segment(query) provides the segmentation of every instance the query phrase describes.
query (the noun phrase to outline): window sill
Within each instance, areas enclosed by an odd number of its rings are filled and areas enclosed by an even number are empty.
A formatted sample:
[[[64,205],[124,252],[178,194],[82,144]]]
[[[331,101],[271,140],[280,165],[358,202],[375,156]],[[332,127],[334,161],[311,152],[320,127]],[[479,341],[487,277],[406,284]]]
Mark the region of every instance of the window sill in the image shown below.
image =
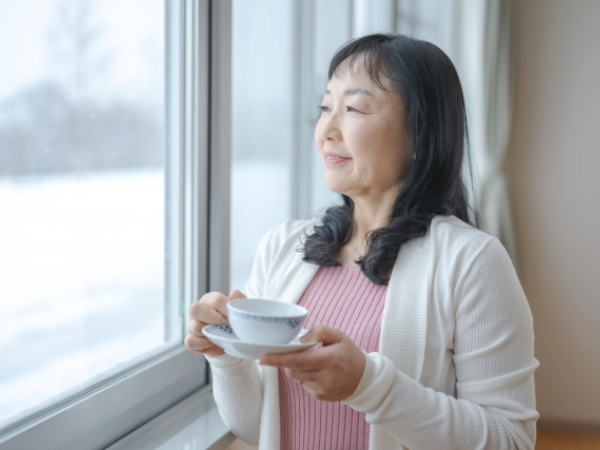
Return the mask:
[[[235,437],[229,431],[221,419],[213,399],[212,388],[209,386],[198,391],[109,447],[105,450],[178,450],[186,448],[212,450],[223,450],[235,441]]]

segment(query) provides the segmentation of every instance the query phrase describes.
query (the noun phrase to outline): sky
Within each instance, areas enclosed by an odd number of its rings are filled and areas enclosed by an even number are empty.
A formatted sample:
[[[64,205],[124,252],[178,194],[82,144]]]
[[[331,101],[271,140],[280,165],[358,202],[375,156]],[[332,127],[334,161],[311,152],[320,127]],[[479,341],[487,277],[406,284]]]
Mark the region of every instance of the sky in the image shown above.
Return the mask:
[[[93,22],[101,27],[102,31],[97,43],[103,54],[110,55],[112,59],[103,72],[100,92],[104,95],[142,98],[162,87],[163,80],[164,4],[162,0],[94,0],[94,11]],[[42,79],[59,78],[64,75],[50,46],[53,41],[52,30],[56,28],[58,5],[83,0],[0,0],[0,101]]]

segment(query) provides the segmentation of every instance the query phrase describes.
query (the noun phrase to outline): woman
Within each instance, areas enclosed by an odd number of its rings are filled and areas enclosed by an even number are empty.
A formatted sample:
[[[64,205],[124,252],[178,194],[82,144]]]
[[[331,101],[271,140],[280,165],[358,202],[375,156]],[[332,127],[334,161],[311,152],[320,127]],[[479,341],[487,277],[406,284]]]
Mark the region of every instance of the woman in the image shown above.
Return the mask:
[[[309,309],[310,333],[302,340],[323,342],[321,348],[292,354],[264,356],[259,364],[225,355],[201,334],[205,324],[226,324],[226,302],[244,295],[237,290],[228,296],[210,292],[192,307],[187,348],[206,355],[212,366],[215,398],[223,418],[235,435],[264,449],[533,449],[536,413],[533,374],[538,362],[533,357],[533,331],[531,313],[511,262],[499,241],[471,226],[466,193],[461,176],[466,126],[464,103],[458,75],[448,57],[432,44],[402,36],[374,35],[354,40],[339,50],[330,65],[328,86],[321,105],[322,113],[315,131],[315,140],[324,162],[326,187],[342,194],[343,205],[330,208],[318,221],[289,221],[268,233],[260,244],[245,295],[301,303]]]

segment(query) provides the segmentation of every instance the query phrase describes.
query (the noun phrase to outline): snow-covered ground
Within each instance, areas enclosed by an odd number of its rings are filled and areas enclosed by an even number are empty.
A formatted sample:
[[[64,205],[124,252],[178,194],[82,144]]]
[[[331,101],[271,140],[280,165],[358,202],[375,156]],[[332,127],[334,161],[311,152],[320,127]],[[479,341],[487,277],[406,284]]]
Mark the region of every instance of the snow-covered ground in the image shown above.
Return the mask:
[[[81,388],[115,367],[163,344],[163,310],[164,212],[163,177],[161,171],[140,171],[79,176],[57,176],[0,183],[0,423],[75,387]]]
[[[79,175],[72,175],[0,181],[0,426],[86,387],[164,345],[164,179],[161,170],[148,170]],[[255,248],[264,232],[287,217],[289,192],[288,169],[284,162],[276,160],[248,160],[234,164],[232,172],[231,285],[240,289],[249,275]]]

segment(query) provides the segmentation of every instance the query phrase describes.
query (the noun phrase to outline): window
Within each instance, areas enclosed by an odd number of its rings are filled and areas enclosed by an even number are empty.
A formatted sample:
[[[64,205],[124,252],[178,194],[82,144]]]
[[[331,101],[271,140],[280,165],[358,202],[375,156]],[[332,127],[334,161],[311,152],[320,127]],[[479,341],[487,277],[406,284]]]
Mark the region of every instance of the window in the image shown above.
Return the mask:
[[[13,38],[0,42],[0,57],[9,65],[0,75],[0,390],[0,449],[33,448],[35,442],[59,449],[107,446],[201,387],[207,380],[204,359],[185,350],[182,345],[188,305],[209,288],[208,205],[209,67],[209,14],[218,14],[219,6],[210,10],[208,1],[177,1],[55,0],[44,2],[25,0],[21,2],[0,1],[0,28]]]
[[[0,29],[10,38],[0,42],[0,60],[6,64],[0,74],[0,390],[0,450],[34,448],[42,441],[47,449],[101,448],[110,445],[204,386],[207,380],[205,361],[182,348],[189,305],[209,290],[243,289],[249,275],[256,247],[264,232],[287,218],[311,218],[340,199],[323,187],[323,167],[313,142],[313,132],[326,83],[329,60],[339,46],[352,37],[378,31],[402,31],[428,38],[459,51],[443,18],[464,13],[437,0],[418,2],[411,0],[109,0],[0,0]]]
[[[237,0],[233,2],[232,67],[232,156],[231,179],[231,287],[242,290],[250,272],[256,247],[264,233],[290,216],[294,111],[295,107],[293,65],[291,50],[293,43],[292,23],[293,1],[278,1],[262,2]],[[271,20],[272,16],[279,17],[277,21]]]
[[[118,8],[114,5],[71,0],[45,3],[46,15],[32,15],[25,1],[14,5],[12,16],[3,15],[6,22],[31,24],[14,30],[14,41],[3,41],[4,52],[14,52],[15,42],[28,42],[20,51],[28,55],[37,69],[6,70],[0,110],[4,121],[0,129],[2,221],[0,225],[0,274],[4,316],[11,318],[4,328],[0,357],[4,364],[0,387],[3,393],[0,421],[3,425],[92,384],[181,339],[182,329],[178,307],[165,293],[165,216],[170,212],[165,209],[165,184],[164,157],[164,8],[160,1],[147,2],[144,15],[136,19],[135,8]]]

